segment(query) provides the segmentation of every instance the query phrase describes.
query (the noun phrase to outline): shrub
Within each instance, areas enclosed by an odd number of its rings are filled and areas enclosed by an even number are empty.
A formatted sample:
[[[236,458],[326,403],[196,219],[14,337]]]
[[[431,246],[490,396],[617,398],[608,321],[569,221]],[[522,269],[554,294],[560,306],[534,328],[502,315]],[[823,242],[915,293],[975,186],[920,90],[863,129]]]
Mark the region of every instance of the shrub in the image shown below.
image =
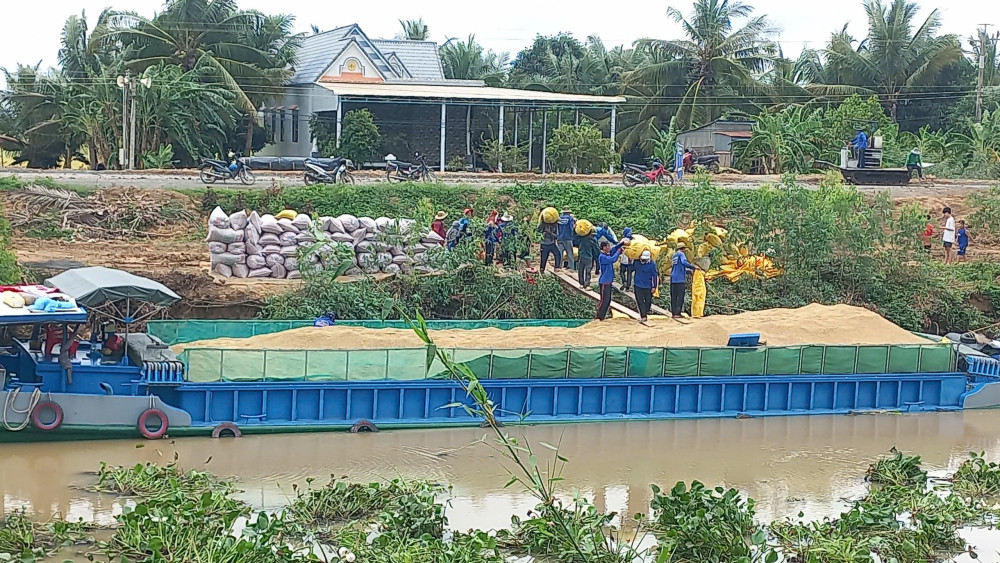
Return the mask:
[[[547,154],[554,169],[574,173],[593,173],[607,171],[611,165],[618,164],[620,160],[613,147],[612,139],[603,137],[602,131],[590,124],[583,124],[579,126],[567,124],[554,130],[552,137],[547,146]]]
[[[358,109],[346,113],[343,120],[338,156],[350,159],[359,164],[371,160],[381,142],[381,136],[373,115],[368,109]]]
[[[483,142],[477,150],[486,165],[493,170],[498,170],[501,163],[504,172],[522,172],[526,170],[527,158],[523,148],[515,145],[504,144],[494,138]]]

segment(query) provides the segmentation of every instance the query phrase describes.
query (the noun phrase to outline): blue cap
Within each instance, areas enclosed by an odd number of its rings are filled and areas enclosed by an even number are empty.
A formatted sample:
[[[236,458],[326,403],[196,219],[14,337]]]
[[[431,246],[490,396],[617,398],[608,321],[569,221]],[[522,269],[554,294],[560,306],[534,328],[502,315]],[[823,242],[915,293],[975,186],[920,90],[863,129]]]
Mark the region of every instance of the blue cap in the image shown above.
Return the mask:
[[[632,236],[632,231],[631,227],[626,227],[623,231],[622,235],[624,238],[628,238]]]

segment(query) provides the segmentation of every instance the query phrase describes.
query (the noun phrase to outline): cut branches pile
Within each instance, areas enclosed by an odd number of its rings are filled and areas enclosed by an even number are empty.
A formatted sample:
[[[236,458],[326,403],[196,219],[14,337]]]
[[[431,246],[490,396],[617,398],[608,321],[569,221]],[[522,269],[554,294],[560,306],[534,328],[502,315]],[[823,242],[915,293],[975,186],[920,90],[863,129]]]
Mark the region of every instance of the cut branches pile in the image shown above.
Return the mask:
[[[194,215],[178,198],[179,194],[163,194],[158,192],[128,187],[99,190],[91,194],[83,195],[73,191],[36,185],[30,185],[7,195],[6,212],[14,229],[25,231],[36,229],[57,229],[88,238],[116,239],[157,236],[156,229],[175,223],[193,221]]]

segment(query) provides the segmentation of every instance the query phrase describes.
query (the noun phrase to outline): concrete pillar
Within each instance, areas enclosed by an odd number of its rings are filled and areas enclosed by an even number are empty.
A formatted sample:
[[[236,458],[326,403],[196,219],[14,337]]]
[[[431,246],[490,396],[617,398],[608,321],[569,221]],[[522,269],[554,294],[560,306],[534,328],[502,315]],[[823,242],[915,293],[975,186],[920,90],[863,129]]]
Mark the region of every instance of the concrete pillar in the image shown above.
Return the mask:
[[[512,108],[513,120],[513,145],[516,147],[518,144],[518,114],[516,108]]]
[[[469,157],[472,155],[471,148],[471,121],[472,105],[467,106],[466,127],[466,156]]]
[[[616,127],[617,108],[614,104],[611,108],[610,123],[610,136],[612,149],[615,149]],[[614,174],[614,168],[613,163],[609,168],[609,174]]]
[[[498,140],[500,145],[503,145],[504,141],[504,106],[500,105],[499,109],[498,126]],[[498,162],[497,171],[501,173],[503,172],[502,166],[502,162]]]
[[[543,121],[542,125],[543,129],[542,143],[541,162],[541,173],[546,174],[547,156],[547,110],[543,110]]]
[[[343,103],[342,99],[338,95],[337,104],[336,127],[336,134],[335,138],[339,157],[339,144],[341,136],[342,129],[343,115]]]
[[[442,103],[441,106],[440,135],[440,172],[445,172],[446,144],[446,103]]]
[[[580,110],[576,108],[575,115],[575,125],[578,127],[580,124]]]
[[[534,110],[529,110],[528,114],[529,116],[528,143],[527,164],[527,168],[529,172],[532,168],[532,159],[533,137],[533,124]]]

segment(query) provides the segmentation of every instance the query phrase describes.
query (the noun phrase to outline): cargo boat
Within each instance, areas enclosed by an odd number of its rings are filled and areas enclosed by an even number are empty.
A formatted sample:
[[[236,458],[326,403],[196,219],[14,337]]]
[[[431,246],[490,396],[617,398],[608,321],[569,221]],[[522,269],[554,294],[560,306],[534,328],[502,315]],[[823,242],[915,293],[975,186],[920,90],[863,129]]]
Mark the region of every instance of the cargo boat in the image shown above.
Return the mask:
[[[60,363],[58,358],[67,330],[49,354],[23,339],[11,338],[0,357],[5,383],[0,395],[3,411],[0,441],[22,441],[174,436],[356,430],[477,425],[482,421],[453,405],[471,402],[438,361],[426,368],[426,348],[346,350],[254,350],[192,347],[175,356],[167,346],[206,338],[243,337],[310,325],[312,321],[148,321],[146,333],[127,334],[127,354],[110,365],[100,352],[100,342],[78,342]],[[985,356],[968,355],[957,345],[927,339],[927,343],[872,346],[778,346],[539,348],[525,349],[449,349],[445,353],[475,371],[506,424],[528,424],[714,417],[744,417],[856,413],[949,411],[1000,406],[1000,362]],[[84,309],[51,313],[14,314],[0,305],[0,326],[22,325],[67,327],[87,321]],[[430,329],[514,328],[520,326],[573,327],[585,321],[428,321]],[[338,323],[376,328],[406,328],[402,322],[358,321]]]

